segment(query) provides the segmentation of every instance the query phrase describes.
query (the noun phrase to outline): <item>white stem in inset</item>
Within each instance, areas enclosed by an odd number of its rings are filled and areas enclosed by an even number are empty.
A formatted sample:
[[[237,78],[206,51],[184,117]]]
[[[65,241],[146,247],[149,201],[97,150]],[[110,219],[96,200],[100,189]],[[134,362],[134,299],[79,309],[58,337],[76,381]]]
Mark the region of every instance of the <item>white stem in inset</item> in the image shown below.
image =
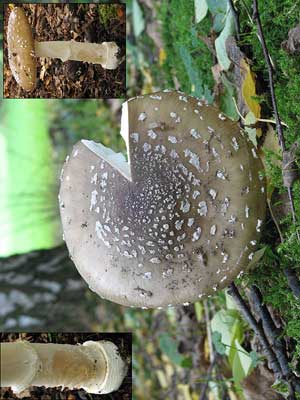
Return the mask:
[[[118,49],[119,49],[115,42],[104,42],[100,44],[94,43],[71,41],[51,41],[41,42],[35,41],[35,53],[37,57],[42,57],[59,58],[64,62],[68,60],[73,60],[87,62],[97,64],[101,64],[103,68],[110,69],[116,69],[119,63],[117,56]]]
[[[0,387],[11,387],[15,393],[19,393],[31,386],[35,386],[56,387],[60,386],[75,389],[83,388],[89,393],[109,393],[119,388],[127,372],[126,365],[120,356],[117,347],[114,343],[106,341],[89,341],[82,344],[84,345],[75,345],[44,343],[44,344],[24,342],[18,342],[0,343],[0,350],[1,356],[0,368],[1,372],[0,379]]]

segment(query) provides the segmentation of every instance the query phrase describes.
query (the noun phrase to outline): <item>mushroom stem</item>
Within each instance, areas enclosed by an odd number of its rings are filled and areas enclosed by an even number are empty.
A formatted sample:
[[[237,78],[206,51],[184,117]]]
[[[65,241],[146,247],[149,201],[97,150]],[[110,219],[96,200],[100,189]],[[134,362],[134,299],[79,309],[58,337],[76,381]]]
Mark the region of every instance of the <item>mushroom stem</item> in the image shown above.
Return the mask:
[[[110,69],[116,69],[119,63],[117,57],[118,47],[115,42],[104,42],[100,44],[96,43],[79,42],[72,40],[68,41],[51,41],[41,42],[35,41],[35,51],[36,57],[42,57],[59,58],[64,62],[68,60],[73,60],[87,62],[97,64],[101,64],[103,68]]]
[[[11,387],[15,393],[19,393],[26,389],[31,385],[35,386],[56,387],[60,386],[75,389],[83,388],[89,393],[109,393],[119,388],[126,374],[127,370],[126,365],[119,355],[117,347],[114,343],[106,341],[101,341],[97,342],[91,341],[86,342],[79,346],[63,344],[43,343],[44,344],[24,342],[12,342],[0,344],[1,354],[1,360],[0,364],[1,374],[1,387]]]

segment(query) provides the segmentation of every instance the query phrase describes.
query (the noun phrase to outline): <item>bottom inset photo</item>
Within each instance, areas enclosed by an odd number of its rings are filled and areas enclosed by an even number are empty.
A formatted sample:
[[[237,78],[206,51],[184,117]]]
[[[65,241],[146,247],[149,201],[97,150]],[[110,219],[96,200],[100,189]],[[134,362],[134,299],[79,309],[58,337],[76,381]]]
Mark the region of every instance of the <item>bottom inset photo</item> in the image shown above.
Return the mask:
[[[132,333],[48,333],[0,333],[0,399],[17,399],[50,400],[54,399],[73,400],[105,399],[116,400],[130,400],[132,396]]]

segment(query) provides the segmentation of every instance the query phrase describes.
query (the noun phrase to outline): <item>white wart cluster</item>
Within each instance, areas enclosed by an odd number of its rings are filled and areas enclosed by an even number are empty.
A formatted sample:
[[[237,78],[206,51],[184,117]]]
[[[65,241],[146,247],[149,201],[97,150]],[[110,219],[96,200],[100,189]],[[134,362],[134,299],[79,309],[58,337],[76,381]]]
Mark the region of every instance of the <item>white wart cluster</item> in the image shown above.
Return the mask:
[[[224,287],[244,269],[252,258],[265,214],[264,182],[259,173],[262,166],[253,147],[240,132],[237,125],[225,119],[219,111],[200,100],[175,91],[166,91],[129,100],[125,109],[128,114],[122,121],[129,125],[121,128],[127,135],[129,165],[119,156],[103,146],[84,141],[76,145],[63,173],[60,195],[62,219],[66,241],[71,255],[79,271],[89,284],[99,295],[121,304],[146,307],[159,307],[191,302]]]

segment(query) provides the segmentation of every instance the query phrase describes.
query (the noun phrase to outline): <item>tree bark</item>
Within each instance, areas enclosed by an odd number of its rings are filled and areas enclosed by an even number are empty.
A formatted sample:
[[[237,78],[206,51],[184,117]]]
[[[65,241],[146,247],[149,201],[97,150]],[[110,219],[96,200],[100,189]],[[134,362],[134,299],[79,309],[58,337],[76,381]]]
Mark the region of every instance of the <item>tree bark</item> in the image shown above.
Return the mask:
[[[82,331],[90,328],[95,321],[95,307],[98,298],[89,295],[88,288],[69,258],[65,245],[50,250],[36,251],[29,253],[0,259],[0,331]]]

